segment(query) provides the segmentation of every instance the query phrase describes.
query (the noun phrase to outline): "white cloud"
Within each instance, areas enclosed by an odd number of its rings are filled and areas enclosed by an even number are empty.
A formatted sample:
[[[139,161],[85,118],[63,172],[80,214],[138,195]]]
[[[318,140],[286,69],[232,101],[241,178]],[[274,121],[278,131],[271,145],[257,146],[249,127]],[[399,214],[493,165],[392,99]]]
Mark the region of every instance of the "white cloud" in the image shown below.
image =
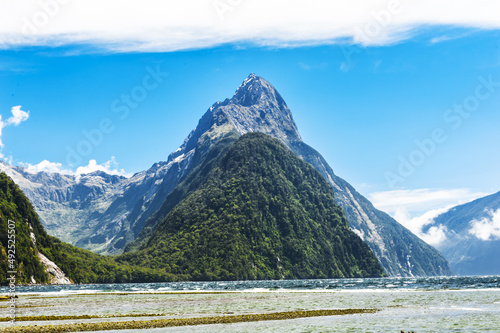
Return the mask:
[[[449,205],[449,206],[442,208],[430,210],[422,215],[411,218],[409,212],[403,208],[398,209],[391,214],[397,221],[408,229],[413,233],[430,245],[437,246],[447,238],[446,235],[447,229],[444,225],[432,226],[426,232],[422,232],[424,227],[434,222],[434,218],[441,214],[446,212],[455,205]]]
[[[0,114],[0,158],[4,158],[4,156],[1,150],[4,146],[2,139],[2,137],[3,129],[8,126],[12,125],[17,126],[22,122],[28,119],[29,117],[29,111],[27,112],[21,110],[21,106],[15,106],[11,108],[11,110],[12,116],[10,117],[5,121],[2,120],[2,116]]]
[[[489,216],[481,219],[482,220],[475,220],[471,221],[472,228],[469,231],[469,233],[484,241],[495,240],[500,240],[500,209],[495,211],[495,212],[491,210],[487,212]]]
[[[14,115],[7,119],[6,124],[7,125],[13,125],[17,126],[22,122],[28,119],[29,117],[29,111],[27,112],[21,110],[21,106],[16,106],[12,107],[11,112]]]
[[[398,190],[372,193],[368,196],[370,200],[377,208],[387,212],[400,223],[426,242],[431,245],[437,246],[446,239],[447,228],[441,225],[431,226],[424,234],[423,229],[434,222],[435,217],[447,211],[453,207],[487,195],[489,193],[473,192],[467,189],[425,189],[405,190]]]
[[[40,172],[57,173],[76,176],[77,180],[84,174],[91,173],[97,171],[102,171],[108,174],[113,175],[119,175],[129,177],[133,174],[128,173],[123,169],[118,169],[118,165],[114,156],[109,160],[99,165],[96,160],[93,159],[89,161],[88,165],[79,167],[74,171],[67,169],[63,168],[61,163],[52,162],[45,160],[39,163],[34,165],[27,163],[19,163],[24,167],[27,172],[34,173]]]
[[[343,72],[348,72],[351,66],[348,64],[344,62],[342,62],[340,66],[340,70],[345,71]]]
[[[34,165],[27,163],[19,163],[25,168],[27,172],[34,173],[40,172],[57,173],[76,176],[78,180],[81,175],[98,171],[102,171],[111,175],[121,175],[127,177],[132,176],[123,169],[118,169],[118,164],[113,155],[110,160],[99,165],[95,159],[90,160],[87,166],[79,166],[76,171],[63,168],[62,164],[60,163],[44,160],[39,163]],[[7,119],[4,122],[0,114],[0,157],[10,164],[12,164],[12,157],[5,157],[1,151],[4,146],[2,139],[2,130],[6,127],[12,125],[17,126],[29,118],[29,110],[28,112],[21,110],[21,106],[15,106],[11,108],[12,116]]]
[[[438,246],[447,239],[447,238],[446,234],[447,230],[446,226],[440,225],[438,226],[434,226],[430,227],[426,233],[420,233],[418,236],[424,241],[430,245],[434,246]]]
[[[170,51],[183,49],[208,47],[233,42],[252,42],[260,45],[287,46],[331,43],[336,40],[353,40],[366,44],[388,44],[407,38],[422,27],[437,25],[472,27],[484,29],[500,29],[500,2],[488,0],[444,0],[440,1],[424,0],[366,0],[348,1],[312,0],[307,2],[283,0],[268,1],[262,0],[207,0],[173,1],[147,0],[140,1],[124,0],[99,1],[95,0],[43,0],[39,1],[1,1],[0,6],[0,48],[16,45],[60,45],[72,43],[89,43],[115,51]]]
[[[75,173],[70,170],[66,169],[63,168],[61,163],[59,163],[51,162],[47,160],[44,160],[38,164],[32,165],[28,163],[19,163],[23,166],[24,166],[26,171],[33,174],[40,172],[54,173],[69,174],[73,174]]]
[[[75,176],[80,177],[81,175],[91,173],[97,171],[101,171],[111,175],[119,175],[127,177],[132,176],[123,169],[118,169],[118,164],[113,155],[112,158],[106,162],[102,164],[98,164],[96,160],[92,159],[89,162],[87,166],[81,166],[76,169]]]

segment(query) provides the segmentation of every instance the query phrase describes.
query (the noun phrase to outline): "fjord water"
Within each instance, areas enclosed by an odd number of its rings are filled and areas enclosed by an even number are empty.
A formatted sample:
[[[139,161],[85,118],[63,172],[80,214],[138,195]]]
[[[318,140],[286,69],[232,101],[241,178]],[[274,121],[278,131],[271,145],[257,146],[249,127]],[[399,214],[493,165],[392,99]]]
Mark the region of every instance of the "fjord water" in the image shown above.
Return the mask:
[[[288,320],[249,322],[245,323],[165,328],[150,330],[124,330],[107,332],[315,332],[399,332],[403,331],[426,332],[500,332],[500,276],[477,276],[473,277],[444,277],[310,280],[207,282],[187,282],[132,284],[109,284],[54,286],[19,286],[20,316],[61,315],[75,315],[90,314],[102,316],[110,316],[122,314],[161,314],[161,317],[90,319],[85,322],[101,322],[105,320],[152,320],[162,318],[179,318],[268,313],[299,310],[364,308],[379,309],[377,313],[307,318]],[[64,321],[46,322],[18,322],[17,325],[35,325],[60,324]],[[1,290],[4,294],[8,291],[3,286]],[[0,323],[0,327],[6,327],[6,323]]]
[[[279,290],[310,291],[333,290],[339,291],[346,290],[377,290],[381,292],[391,290],[437,291],[444,290],[467,290],[500,289],[500,276],[454,276],[450,277],[374,278],[336,279],[275,280],[235,281],[189,282],[143,283],[111,284],[52,285],[34,285],[19,286],[17,290],[20,294],[27,293],[55,293],[104,292],[134,292],[189,291],[272,291]],[[7,292],[7,287],[0,287],[0,292]]]

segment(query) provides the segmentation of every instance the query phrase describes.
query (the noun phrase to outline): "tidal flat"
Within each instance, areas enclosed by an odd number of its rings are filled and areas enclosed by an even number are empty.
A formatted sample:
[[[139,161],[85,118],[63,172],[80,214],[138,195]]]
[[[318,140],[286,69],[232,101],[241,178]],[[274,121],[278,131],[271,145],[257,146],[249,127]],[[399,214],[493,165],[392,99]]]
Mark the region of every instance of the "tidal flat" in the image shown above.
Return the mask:
[[[20,294],[17,300],[17,319],[15,323],[0,322],[0,332],[68,332],[91,331],[114,332],[325,332],[482,332],[500,332],[500,289],[410,290],[403,289],[381,290],[255,290],[242,291],[122,292],[53,292]],[[148,323],[160,323],[155,326],[144,326]],[[5,308],[6,302],[0,302],[0,308]],[[6,310],[1,318],[6,318]]]

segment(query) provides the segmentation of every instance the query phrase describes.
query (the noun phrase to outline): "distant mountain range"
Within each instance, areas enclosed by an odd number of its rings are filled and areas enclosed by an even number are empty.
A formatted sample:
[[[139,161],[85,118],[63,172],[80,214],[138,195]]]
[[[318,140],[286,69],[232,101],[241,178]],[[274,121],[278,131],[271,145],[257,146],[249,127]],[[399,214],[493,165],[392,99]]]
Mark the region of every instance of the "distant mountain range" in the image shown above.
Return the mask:
[[[189,135],[179,149],[172,153],[165,162],[157,162],[149,169],[127,178],[113,176],[100,172],[84,175],[80,177],[42,172],[34,173],[25,168],[11,166],[2,162],[0,168],[10,175],[31,200],[49,232],[65,241],[96,252],[116,254],[137,249],[149,241],[155,229],[166,217],[170,211],[190,194],[196,191],[215,162],[212,148],[225,140],[229,142],[248,132],[258,132],[267,134],[279,140],[294,153],[319,171],[332,187],[335,193],[335,200],[343,209],[351,229],[364,240],[375,254],[387,274],[391,276],[423,276],[452,274],[448,263],[438,251],[421,240],[386,214],[376,209],[346,181],[335,175],[330,167],[320,154],[302,141],[291,113],[284,100],[273,86],[263,78],[251,74],[240,86],[232,98],[214,104],[200,120],[197,127]]]
[[[41,283],[56,284],[89,283],[146,282],[174,280],[173,276],[160,271],[148,268],[134,267],[124,264],[116,263],[113,258],[99,255],[62,242],[56,238],[48,235],[39,218],[28,199],[18,186],[4,173],[0,173],[0,285],[8,284],[10,280],[13,284],[37,284]],[[7,279],[14,277],[15,281]]]
[[[450,209],[446,212],[435,217],[432,222],[426,225],[422,232],[428,232],[433,227],[441,229],[447,238],[437,246],[449,262],[454,272],[459,275],[500,275],[500,192],[496,193]]]

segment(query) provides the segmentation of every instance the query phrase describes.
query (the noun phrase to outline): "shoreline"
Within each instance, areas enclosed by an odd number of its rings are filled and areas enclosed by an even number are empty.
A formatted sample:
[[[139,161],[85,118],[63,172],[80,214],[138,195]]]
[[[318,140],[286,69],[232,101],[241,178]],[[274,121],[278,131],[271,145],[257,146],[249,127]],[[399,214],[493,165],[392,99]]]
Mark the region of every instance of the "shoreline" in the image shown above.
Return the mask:
[[[430,326],[436,331],[447,331],[451,328],[469,327],[464,332],[481,331],[488,327],[500,327],[500,289],[479,293],[474,290],[422,290],[416,291],[388,290],[383,294],[376,292],[352,290],[348,293],[330,290],[319,292],[301,291],[297,292],[277,291],[244,292],[240,291],[218,292],[200,292],[118,293],[62,294],[57,295],[37,294],[21,296],[17,316],[18,320],[14,324],[4,321],[0,323],[0,333],[22,332],[68,332],[103,331],[145,333],[157,327],[156,333],[193,331],[194,325],[202,332],[232,332],[236,326],[239,332],[250,332],[261,331],[285,333],[300,327],[305,331],[338,332],[369,331],[374,325],[381,331],[405,331],[426,332]]]

